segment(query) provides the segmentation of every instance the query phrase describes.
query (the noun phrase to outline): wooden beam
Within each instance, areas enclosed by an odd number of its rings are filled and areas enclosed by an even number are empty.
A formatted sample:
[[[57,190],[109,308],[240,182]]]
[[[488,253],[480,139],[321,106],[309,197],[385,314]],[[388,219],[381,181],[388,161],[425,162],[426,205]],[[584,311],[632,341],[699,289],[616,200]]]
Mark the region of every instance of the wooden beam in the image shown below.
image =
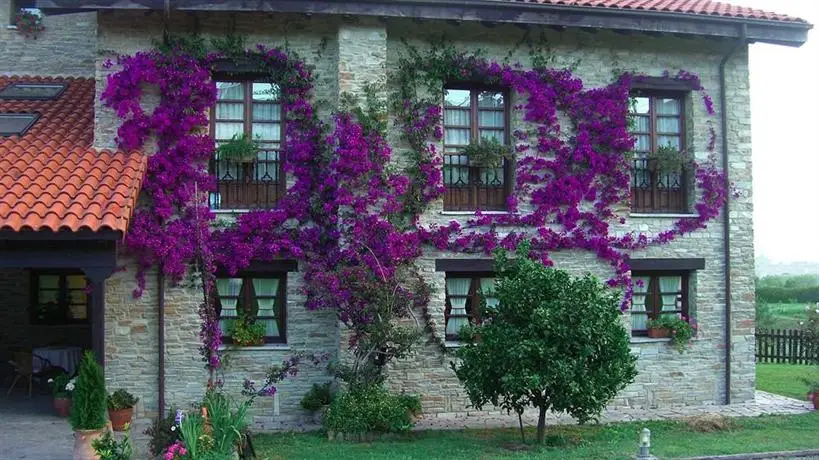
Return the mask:
[[[647,258],[645,259],[630,259],[629,264],[632,271],[687,271],[705,269],[705,258],[682,258],[678,259],[670,258]]]
[[[494,272],[494,259],[435,259],[436,271],[453,272]]]

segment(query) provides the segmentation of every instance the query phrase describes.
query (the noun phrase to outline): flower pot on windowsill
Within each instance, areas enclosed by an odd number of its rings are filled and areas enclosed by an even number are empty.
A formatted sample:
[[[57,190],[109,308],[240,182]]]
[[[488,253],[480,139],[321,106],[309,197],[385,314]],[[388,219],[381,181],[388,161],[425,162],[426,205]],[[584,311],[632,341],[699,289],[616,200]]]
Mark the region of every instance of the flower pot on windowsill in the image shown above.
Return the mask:
[[[63,417],[69,416],[71,408],[72,403],[72,399],[68,396],[55,396],[53,402],[55,410],[58,416]]]
[[[265,345],[264,344],[264,340],[265,339],[261,338],[260,339],[248,340],[240,340],[234,339],[233,342],[236,345],[244,347],[259,346]]]
[[[667,328],[648,328],[647,332],[649,338],[667,338],[671,337],[671,331]]]

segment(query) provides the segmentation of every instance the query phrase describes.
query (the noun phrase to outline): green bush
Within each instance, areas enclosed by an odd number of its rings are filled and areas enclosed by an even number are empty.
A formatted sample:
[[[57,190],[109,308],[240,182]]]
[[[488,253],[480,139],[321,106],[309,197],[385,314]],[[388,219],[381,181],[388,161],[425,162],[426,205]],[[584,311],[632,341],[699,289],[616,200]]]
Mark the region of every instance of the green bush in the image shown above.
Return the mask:
[[[456,355],[461,361],[460,365],[452,364],[455,373],[464,386],[473,406],[479,409],[489,404],[520,414],[528,406],[538,407],[539,411],[537,438],[541,444],[545,438],[545,417],[547,411],[565,412],[582,422],[595,418],[615,395],[637,376],[636,357],[630,352],[630,337],[624,327],[619,309],[620,293],[607,288],[590,274],[578,279],[563,271],[546,267],[540,261],[529,259],[530,245],[521,243],[515,259],[510,261],[503,250],[496,254],[497,281],[494,292],[499,305],[485,307],[484,322],[473,329],[474,341],[465,342]]]
[[[203,406],[207,408],[209,420],[212,430],[210,434],[213,440],[213,444],[210,450],[215,453],[229,455],[236,450],[237,446],[243,443],[244,437],[247,430],[247,414],[250,404],[249,400],[236,405],[235,411],[233,401],[224,394],[212,388],[206,394],[203,401]]]
[[[342,393],[332,402],[324,416],[324,426],[329,432],[358,434],[373,433],[397,433],[409,431],[413,425],[412,414],[421,406],[418,398],[405,395],[393,395],[383,385],[357,386],[354,390]]]
[[[332,403],[333,399],[333,393],[332,386],[333,382],[327,382],[323,384],[313,384],[312,388],[305,394],[301,401],[301,406],[306,410],[314,412]]]
[[[176,407],[171,407],[167,416],[163,418],[158,418],[153,421],[152,426],[145,430],[144,434],[150,436],[149,447],[150,453],[154,456],[160,455],[165,449],[176,441],[180,439],[180,432],[177,428],[172,429],[175,425],[175,415],[177,411]]]
[[[108,408],[112,410],[120,410],[134,407],[139,399],[124,389],[118,389],[107,397]]]
[[[106,430],[102,437],[92,441],[92,446],[95,451],[101,460],[131,460],[133,453],[133,446],[127,433],[121,442],[117,442],[110,430]]]
[[[73,430],[95,430],[102,429],[106,422],[106,416],[107,396],[102,368],[97,362],[92,351],[86,351],[82,359],[73,394],[73,400],[70,421]]]

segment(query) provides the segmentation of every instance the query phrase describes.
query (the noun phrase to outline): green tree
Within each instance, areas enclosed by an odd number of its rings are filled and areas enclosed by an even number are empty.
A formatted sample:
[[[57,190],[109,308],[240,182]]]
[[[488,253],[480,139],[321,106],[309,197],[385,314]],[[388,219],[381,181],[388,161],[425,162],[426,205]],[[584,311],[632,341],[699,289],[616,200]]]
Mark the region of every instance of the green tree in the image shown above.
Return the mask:
[[[483,302],[483,323],[466,331],[474,338],[457,351],[461,364],[450,364],[464,386],[472,404],[479,409],[488,403],[521,414],[526,406],[538,407],[537,441],[542,444],[545,434],[545,418],[547,411],[566,412],[582,423],[597,417],[608,402],[637,376],[636,357],[630,353],[628,332],[624,328],[619,308],[619,294],[608,289],[592,275],[576,278],[563,271],[549,268],[529,257],[529,243],[519,246],[516,259],[510,261],[503,251],[496,253],[497,282],[493,296],[499,299],[498,307],[489,307]]]
[[[97,362],[94,355],[91,351],[86,351],[82,359],[72,398],[72,408],[70,418],[71,427],[75,430],[96,430],[101,429],[105,426],[106,420],[107,396],[102,368]]]

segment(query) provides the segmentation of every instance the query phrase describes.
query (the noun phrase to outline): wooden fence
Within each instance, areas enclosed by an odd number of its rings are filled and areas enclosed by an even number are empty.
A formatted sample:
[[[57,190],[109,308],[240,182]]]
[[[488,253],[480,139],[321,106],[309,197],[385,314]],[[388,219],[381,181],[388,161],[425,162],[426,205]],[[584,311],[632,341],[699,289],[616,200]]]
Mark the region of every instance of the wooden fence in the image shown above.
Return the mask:
[[[811,364],[819,364],[819,348],[810,343],[801,330],[791,329],[775,329],[773,330],[756,330],[756,362],[763,363]]]

